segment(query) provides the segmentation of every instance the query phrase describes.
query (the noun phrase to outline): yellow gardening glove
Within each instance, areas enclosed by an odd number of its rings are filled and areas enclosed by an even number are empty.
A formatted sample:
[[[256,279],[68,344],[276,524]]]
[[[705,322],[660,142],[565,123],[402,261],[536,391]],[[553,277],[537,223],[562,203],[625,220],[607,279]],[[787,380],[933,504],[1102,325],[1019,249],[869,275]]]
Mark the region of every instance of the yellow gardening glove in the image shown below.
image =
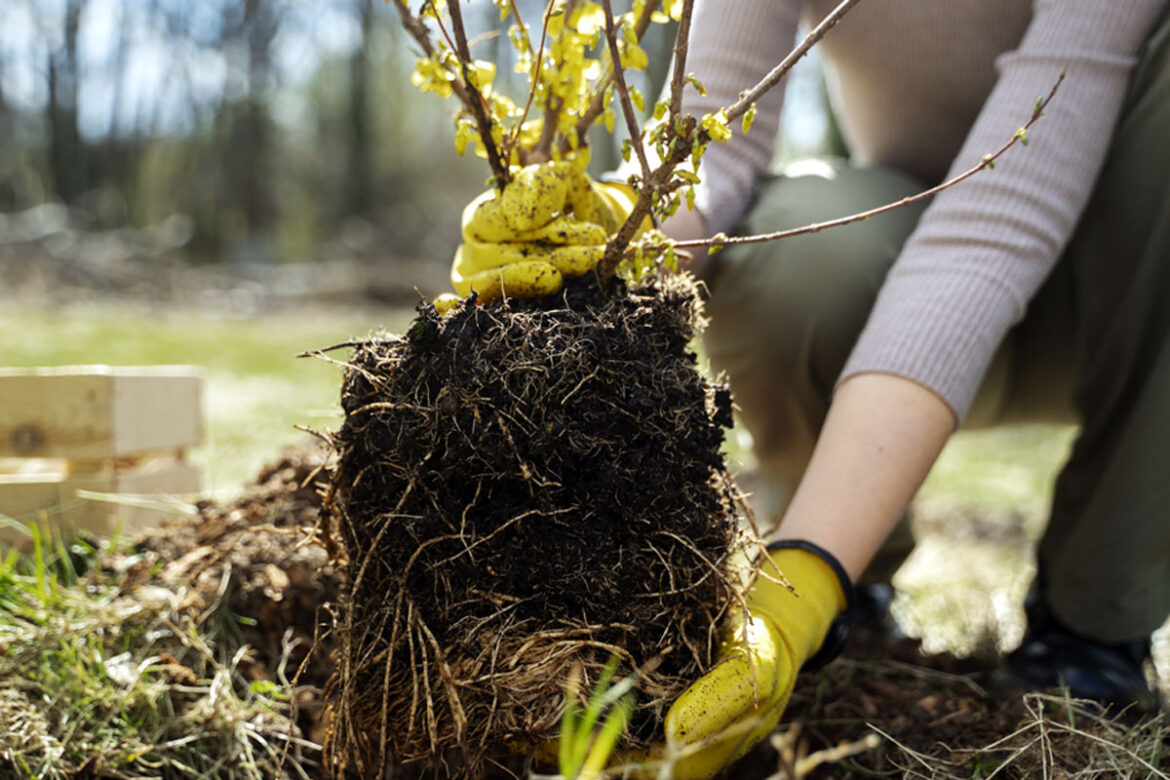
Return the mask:
[[[502,191],[491,189],[472,201],[463,211],[462,242],[454,257],[451,278],[458,295],[442,294],[433,302],[441,314],[451,309],[462,298],[475,289],[481,302],[488,303],[505,295],[527,298],[548,295],[560,289],[564,278],[584,275],[601,260],[606,242],[630,216],[637,196],[629,185],[592,182],[575,162],[562,161],[531,165],[520,169]]]
[[[802,666],[818,652],[835,617],[847,607],[846,590],[853,590],[846,575],[833,558],[815,546],[797,543],[802,546],[772,550],[747,598],[751,620],[734,620],[720,653],[720,659],[714,668],[683,692],[670,708],[664,721],[668,750],[678,756],[671,773],[674,780],[700,780],[708,778],[749,751],[777,726]],[[794,587],[791,591],[780,582],[778,571]]]

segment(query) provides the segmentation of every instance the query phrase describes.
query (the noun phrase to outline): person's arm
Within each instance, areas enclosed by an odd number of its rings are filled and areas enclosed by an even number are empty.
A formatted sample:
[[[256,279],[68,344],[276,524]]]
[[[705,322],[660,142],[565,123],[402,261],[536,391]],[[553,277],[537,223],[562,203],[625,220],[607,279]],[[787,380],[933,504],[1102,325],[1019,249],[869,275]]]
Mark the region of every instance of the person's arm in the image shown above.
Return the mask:
[[[1166,0],[1036,0],[1032,20],[1018,48],[997,58],[999,76],[948,175],[964,172],[1006,141],[1027,118],[1037,99],[1047,94],[1063,71],[1065,78],[1041,120],[1029,130],[1030,145],[1013,148],[993,170],[987,170],[936,196],[884,281],[875,305],[841,378],[878,371],[904,376],[929,388],[947,401],[961,421],[968,409],[990,360],[1010,328],[1023,318],[1029,302],[1051,272],[1076,227],[1106,157],[1140,47],[1167,6]]]
[[[800,669],[823,659],[831,619],[849,603],[852,586],[920,486],[950,433],[969,405],[992,353],[1052,268],[1076,224],[1106,154],[1138,48],[1166,4],[1163,0],[1130,0],[1113,4],[1092,0],[1037,0],[1032,24],[1019,50],[1000,58],[1000,78],[953,168],[960,172],[1009,138],[1037,97],[1043,96],[1064,67],[1068,78],[1029,147],[1004,166],[938,196],[885,281],[873,314],[842,376],[811,461],[777,533],[790,544],[770,550],[761,572],[778,569],[793,587],[785,588],[773,577],[759,576],[747,600],[752,612],[728,635],[718,664],[675,701],[666,718],[667,755],[683,756],[674,763],[676,778],[706,778],[745,753],[779,721]]]
[[[776,533],[776,538],[808,540],[833,553],[853,581],[857,579],[905,511],[956,425],[956,419],[950,407],[935,393],[912,381],[894,375],[873,373],[855,376],[839,385],[807,470]]]

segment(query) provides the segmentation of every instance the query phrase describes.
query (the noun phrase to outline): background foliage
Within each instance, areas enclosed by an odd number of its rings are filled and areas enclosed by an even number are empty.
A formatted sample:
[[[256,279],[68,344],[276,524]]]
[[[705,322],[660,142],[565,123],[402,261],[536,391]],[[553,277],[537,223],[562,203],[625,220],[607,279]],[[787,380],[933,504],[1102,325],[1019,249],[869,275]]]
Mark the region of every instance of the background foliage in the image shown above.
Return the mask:
[[[451,108],[410,85],[416,54],[398,23],[393,6],[376,0],[211,0],[197,4],[172,0],[12,0],[0,6],[0,139],[0,213],[20,212],[47,203],[64,204],[74,222],[94,230],[169,224],[170,240],[190,261],[270,262],[349,256],[382,259],[389,255],[448,259],[454,246],[461,206],[484,185],[483,163],[453,154]],[[507,90],[512,54],[497,9],[488,0],[475,0],[466,12],[477,58],[500,61],[500,83]],[[647,43],[659,80],[669,58],[665,32]],[[594,164],[604,169],[615,164],[613,144],[598,144]]]

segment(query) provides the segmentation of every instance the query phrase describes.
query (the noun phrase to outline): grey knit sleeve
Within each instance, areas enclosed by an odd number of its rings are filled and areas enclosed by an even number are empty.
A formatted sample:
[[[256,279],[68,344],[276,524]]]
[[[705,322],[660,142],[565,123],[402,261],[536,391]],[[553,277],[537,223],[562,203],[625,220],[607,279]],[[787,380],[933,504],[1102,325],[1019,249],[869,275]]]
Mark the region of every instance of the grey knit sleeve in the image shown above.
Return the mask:
[[[1166,4],[1164,0],[1037,0],[1031,24],[1018,49],[998,58],[999,78],[951,169],[951,176],[965,170],[1005,142],[1027,120],[1038,97],[1046,95],[1064,68],[1066,79],[1042,119],[1029,132],[1030,145],[1013,147],[997,166],[937,196],[886,279],[867,324],[839,380],[867,372],[889,373],[912,379],[939,394],[962,420],[992,357],[1010,327],[1024,316],[1028,303],[1052,269],[1076,226],[1105,158],[1139,48]]]

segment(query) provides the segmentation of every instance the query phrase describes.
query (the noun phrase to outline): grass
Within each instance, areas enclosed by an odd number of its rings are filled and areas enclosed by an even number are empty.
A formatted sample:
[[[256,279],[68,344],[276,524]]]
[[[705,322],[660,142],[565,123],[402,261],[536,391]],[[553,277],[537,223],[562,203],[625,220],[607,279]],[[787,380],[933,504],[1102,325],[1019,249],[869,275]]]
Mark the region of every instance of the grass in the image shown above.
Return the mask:
[[[162,312],[95,306],[59,311],[14,307],[0,309],[0,334],[4,334],[0,365],[7,367],[59,366],[87,364],[128,365],[179,364],[198,366],[205,372],[205,444],[190,454],[193,462],[203,470],[205,493],[221,498],[233,495],[264,463],[274,458],[283,446],[305,436],[294,425],[326,430],[341,420],[338,405],[340,369],[321,360],[295,358],[302,351],[326,347],[384,326],[389,330],[401,329],[413,312],[403,311],[366,314],[322,309],[245,318],[208,317],[192,311]]]
[[[114,777],[124,778],[201,777],[248,780],[285,776],[281,766],[286,752],[295,757],[304,743],[292,739],[287,696],[279,686],[250,684],[237,669],[244,652],[233,640],[219,601],[200,611],[184,605],[185,594],[150,585],[126,588],[108,568],[116,542],[104,550],[78,541],[68,543],[41,535],[34,527],[34,549],[28,556],[10,551],[0,565],[0,743],[0,776],[25,778]]]

